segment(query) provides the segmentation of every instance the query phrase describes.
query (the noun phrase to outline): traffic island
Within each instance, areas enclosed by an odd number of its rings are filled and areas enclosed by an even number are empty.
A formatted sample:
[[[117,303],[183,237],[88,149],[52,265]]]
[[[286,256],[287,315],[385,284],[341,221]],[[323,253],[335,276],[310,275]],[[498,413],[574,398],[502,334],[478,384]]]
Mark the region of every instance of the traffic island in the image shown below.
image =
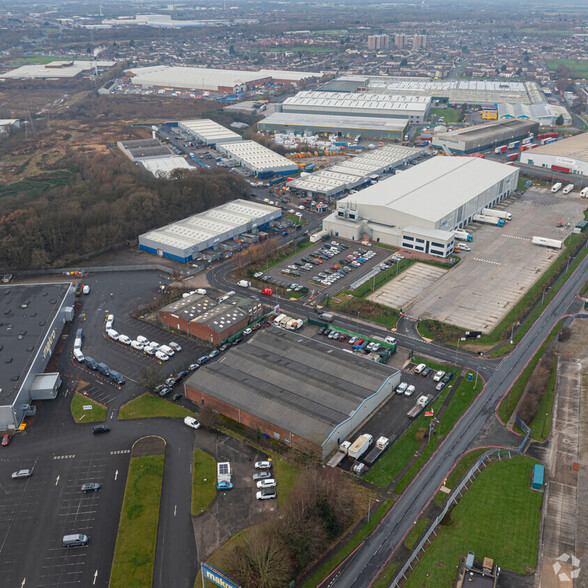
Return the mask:
[[[75,422],[78,423],[101,422],[105,420],[107,411],[107,407],[93,400],[79,392],[75,392],[70,405],[70,409]]]
[[[110,580],[110,588],[141,588],[152,585],[159,516],[166,443],[162,437],[150,436],[139,439],[133,444],[117,538]]]

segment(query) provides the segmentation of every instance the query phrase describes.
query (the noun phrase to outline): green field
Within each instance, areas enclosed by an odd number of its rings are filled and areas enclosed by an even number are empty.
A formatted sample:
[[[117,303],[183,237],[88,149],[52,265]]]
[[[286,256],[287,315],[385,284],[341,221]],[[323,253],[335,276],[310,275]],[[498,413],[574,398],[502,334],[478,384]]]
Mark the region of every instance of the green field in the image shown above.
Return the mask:
[[[137,457],[131,459],[120,520],[110,581],[110,588],[145,588],[152,585],[157,534],[164,463],[164,455]]]
[[[99,422],[106,420],[107,407],[93,400],[78,392],[76,392],[72,399],[70,407],[73,418],[76,423]],[[85,410],[83,406],[92,406],[91,410]]]
[[[461,557],[471,551],[475,553],[477,558],[490,557],[502,568],[524,575],[537,566],[538,544],[541,516],[542,494],[530,489],[531,470],[536,461],[526,457],[516,457],[512,459],[491,463],[478,477],[449,516],[447,524],[441,526],[437,537],[418,563],[405,585],[408,588],[434,588],[451,585],[456,577],[456,568]]]
[[[285,505],[293,489],[300,471],[300,469],[298,465],[281,457],[274,453],[271,457],[272,457],[274,475],[278,486],[278,505],[283,506]]]
[[[545,62],[548,68],[555,71],[558,66],[563,65],[567,67],[572,71],[572,75],[575,77],[584,79],[588,78],[588,60],[578,60],[563,59],[559,60],[549,60]]]
[[[148,393],[146,393],[130,401],[121,407],[118,414],[118,419],[123,420],[129,419],[161,417],[183,418],[187,416],[194,416],[190,410],[159,397]]]
[[[216,461],[213,456],[199,449],[195,449],[193,453],[192,486],[191,515],[195,516],[200,514],[207,509],[216,497]]]
[[[12,59],[7,62],[8,65],[17,66],[27,65],[32,64],[46,64],[55,61],[70,61],[74,59],[77,61],[85,60],[86,61],[90,59],[89,57],[77,57],[75,58],[59,56],[24,56],[18,58]]]
[[[459,121],[460,113],[461,113],[460,109],[444,108],[433,108],[430,112],[430,116],[444,117],[444,122],[449,123],[455,123]]]

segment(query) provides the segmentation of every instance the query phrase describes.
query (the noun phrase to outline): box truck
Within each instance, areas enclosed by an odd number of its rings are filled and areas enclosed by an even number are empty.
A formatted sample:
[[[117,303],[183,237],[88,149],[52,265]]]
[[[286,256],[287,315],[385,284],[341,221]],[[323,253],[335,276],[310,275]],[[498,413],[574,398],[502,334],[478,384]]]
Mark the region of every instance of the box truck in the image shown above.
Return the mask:
[[[505,223],[504,224],[504,220],[494,216],[480,214],[473,215],[473,221],[477,222],[499,226],[503,227]]]
[[[364,455],[371,445],[373,439],[372,435],[368,434],[362,434],[356,440],[349,448],[348,454],[351,459],[359,459],[363,455]]]
[[[482,209],[482,215],[492,216],[503,219],[508,221],[512,220],[512,214],[509,212],[493,209],[491,209],[486,208]]]

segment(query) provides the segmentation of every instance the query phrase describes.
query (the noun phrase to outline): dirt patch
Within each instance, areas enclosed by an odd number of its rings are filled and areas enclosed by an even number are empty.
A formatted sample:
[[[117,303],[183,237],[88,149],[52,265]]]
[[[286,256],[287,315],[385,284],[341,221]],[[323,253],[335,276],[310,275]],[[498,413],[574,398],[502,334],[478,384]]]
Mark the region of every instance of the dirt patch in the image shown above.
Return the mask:
[[[138,440],[133,444],[131,456],[134,457],[140,457],[161,455],[165,455],[166,443],[163,438],[156,436],[147,436],[149,437],[144,437]]]

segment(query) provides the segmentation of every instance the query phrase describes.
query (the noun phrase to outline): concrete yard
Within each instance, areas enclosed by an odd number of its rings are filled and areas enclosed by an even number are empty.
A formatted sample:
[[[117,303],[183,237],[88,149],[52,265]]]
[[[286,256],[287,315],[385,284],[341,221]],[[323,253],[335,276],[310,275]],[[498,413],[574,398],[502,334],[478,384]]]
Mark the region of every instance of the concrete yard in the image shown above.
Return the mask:
[[[466,228],[474,235],[470,252],[463,252],[461,262],[454,268],[421,292],[404,310],[409,314],[421,318],[433,319],[486,333],[491,332],[509,311],[555,260],[560,251],[532,245],[531,238],[535,236],[564,240],[578,221],[583,219],[584,202],[576,192],[566,196],[559,194],[553,195],[546,189],[529,190],[521,199],[514,198],[502,203],[499,208],[506,209],[513,214],[513,219],[502,228],[474,223]],[[571,226],[559,228],[555,224],[560,221]]]
[[[398,309],[403,308],[422,294],[438,280],[446,274],[448,270],[422,263],[415,263],[397,277],[385,284],[375,292],[367,297],[370,301],[394,308]]]

